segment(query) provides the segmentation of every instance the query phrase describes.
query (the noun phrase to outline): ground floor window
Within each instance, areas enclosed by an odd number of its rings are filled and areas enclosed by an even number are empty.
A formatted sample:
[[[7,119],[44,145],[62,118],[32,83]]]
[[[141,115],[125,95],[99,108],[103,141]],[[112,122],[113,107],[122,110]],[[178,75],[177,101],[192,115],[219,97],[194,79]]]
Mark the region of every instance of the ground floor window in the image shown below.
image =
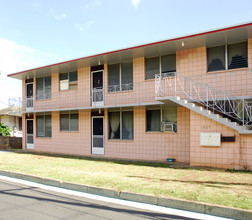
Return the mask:
[[[37,136],[38,137],[51,137],[52,135],[51,129],[52,131],[51,126],[51,114],[49,113],[45,113],[41,114],[37,114],[36,119]]]
[[[109,139],[114,139],[129,140],[133,140],[134,138],[133,116],[133,111],[127,111],[129,110],[125,111],[113,111],[109,112]]]
[[[63,131],[79,131],[79,116],[78,111],[63,111],[65,112],[60,112],[60,130]]]
[[[160,108],[150,107],[146,109],[146,130],[149,131],[171,131],[176,132],[177,130],[177,107],[172,108],[168,108],[162,107]]]

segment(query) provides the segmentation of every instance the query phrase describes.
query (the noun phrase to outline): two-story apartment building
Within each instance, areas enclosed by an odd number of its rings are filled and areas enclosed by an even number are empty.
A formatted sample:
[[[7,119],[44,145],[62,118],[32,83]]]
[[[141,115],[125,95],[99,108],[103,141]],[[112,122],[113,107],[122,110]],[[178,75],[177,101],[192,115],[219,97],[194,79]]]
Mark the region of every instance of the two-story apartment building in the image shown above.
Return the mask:
[[[165,162],[168,157],[180,162],[189,163],[194,166],[205,166],[225,168],[237,168],[252,167],[252,131],[250,127],[252,120],[251,102],[252,96],[252,23],[248,23],[239,25],[152,43],[90,56],[11,74],[8,76],[21,80],[23,90],[22,101],[23,149],[45,152],[131,160],[154,161],[161,161]]]

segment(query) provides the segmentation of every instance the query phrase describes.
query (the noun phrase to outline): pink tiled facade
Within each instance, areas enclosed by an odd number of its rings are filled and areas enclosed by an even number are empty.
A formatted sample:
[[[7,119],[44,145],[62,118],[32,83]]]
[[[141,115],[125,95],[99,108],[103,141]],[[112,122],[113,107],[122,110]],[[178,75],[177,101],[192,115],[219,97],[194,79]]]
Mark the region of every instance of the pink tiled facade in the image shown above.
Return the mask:
[[[165,162],[167,158],[174,158],[178,162],[188,163],[193,166],[201,166],[236,169],[248,168],[252,168],[252,134],[239,134],[237,131],[186,108],[178,105],[177,108],[177,132],[146,132],[146,109],[148,105],[143,103],[153,103],[158,102],[155,98],[155,79],[145,80],[145,56],[133,57],[133,77],[134,88],[132,91],[112,92],[104,91],[104,100],[106,108],[101,107],[101,110],[104,114],[104,155],[96,155],[92,154],[92,112],[98,112],[100,108],[94,109],[91,108],[91,65],[77,68],[78,72],[78,88],[70,90],[60,91],[59,84],[59,71],[55,67],[51,73],[51,99],[43,100],[38,100],[34,99],[34,112],[28,115],[34,118],[34,151],[98,157],[131,160],[154,161]],[[192,76],[204,76],[208,83],[212,86],[219,89],[232,89],[235,96],[246,96],[250,95],[248,92],[251,85],[249,79],[252,67],[252,38],[248,38],[248,68],[211,72],[207,73],[207,47],[203,46],[189,49],[181,49],[176,51],[176,68],[177,76],[181,77]],[[113,140],[109,139],[109,112],[115,105],[127,107],[128,104],[133,110],[134,140]],[[60,131],[60,111],[69,108],[77,109],[79,113],[79,131]],[[235,136],[235,142],[222,142],[220,147],[212,147],[200,146],[200,132],[218,132],[225,136]],[[52,137],[36,137],[36,116],[38,111],[42,112],[47,110],[51,112],[51,121]],[[107,88],[108,84],[108,64],[104,61],[104,87]],[[28,113],[23,114],[23,131],[26,131],[26,120]],[[34,77],[34,97],[36,97],[36,75]],[[23,79],[23,100],[25,100],[25,79]],[[26,136],[24,133],[23,144],[23,149],[26,149]],[[25,102],[23,105],[23,111],[25,111]],[[243,84],[239,83],[242,79]]]

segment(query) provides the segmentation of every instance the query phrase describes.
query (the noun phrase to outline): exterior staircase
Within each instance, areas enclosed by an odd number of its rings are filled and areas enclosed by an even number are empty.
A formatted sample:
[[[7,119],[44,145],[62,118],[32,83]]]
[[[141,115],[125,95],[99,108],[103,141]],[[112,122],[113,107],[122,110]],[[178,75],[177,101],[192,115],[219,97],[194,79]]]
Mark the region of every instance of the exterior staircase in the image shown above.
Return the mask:
[[[243,97],[238,99],[234,97],[230,94],[223,91],[218,91],[212,88],[207,84],[185,77],[180,78],[176,76],[172,77],[157,74],[155,78],[155,85],[156,99],[161,102],[166,103],[174,102],[195,112],[220,123],[239,132],[241,134],[252,134],[252,130],[250,130],[252,122],[252,108],[250,104]],[[230,110],[226,110],[227,107]]]
[[[229,119],[221,116],[220,114],[216,114],[214,113],[210,110],[205,109],[205,108],[198,105],[194,103],[191,103],[184,99],[179,98],[181,97],[175,96],[177,97],[164,97],[156,99],[165,103],[166,100],[168,100],[176,103],[193,111],[207,117],[220,123],[237,131],[241,134],[252,134],[252,130],[248,130],[247,131],[246,126],[242,126],[237,123],[238,122],[233,122]]]

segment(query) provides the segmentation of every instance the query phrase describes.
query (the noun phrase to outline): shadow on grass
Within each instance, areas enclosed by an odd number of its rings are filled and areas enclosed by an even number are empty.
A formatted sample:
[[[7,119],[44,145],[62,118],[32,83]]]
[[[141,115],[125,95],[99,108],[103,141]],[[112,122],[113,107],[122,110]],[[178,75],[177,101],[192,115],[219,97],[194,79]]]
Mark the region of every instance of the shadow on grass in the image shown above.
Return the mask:
[[[115,159],[98,158],[94,157],[80,156],[67,155],[57,154],[53,154],[37,152],[29,152],[20,150],[18,150],[13,151],[8,151],[20,154],[26,154],[43,156],[50,157],[58,158],[75,159],[85,160],[99,162],[116,163],[114,164],[129,165],[143,166],[154,167],[159,167],[170,168],[171,166],[172,165],[167,163],[153,162],[147,162],[135,161],[131,161]]]
[[[206,184],[206,186],[213,187],[215,185],[224,185],[229,186],[227,185],[242,186],[252,186],[252,184],[248,183],[235,183],[215,181],[208,181],[186,180],[171,179],[153,178],[146,177],[140,176],[127,176],[129,177],[136,178],[140,178],[150,180],[155,180],[163,182],[173,182],[186,183],[202,185],[202,184]],[[215,187],[219,187],[221,186],[217,186]]]
[[[211,171],[215,172],[218,171],[222,172],[239,173],[245,173],[252,174],[252,170],[240,170],[228,169],[226,170],[217,168],[207,167],[192,167],[185,163],[170,163],[154,162],[131,161],[116,159],[103,158],[91,157],[84,156],[70,155],[58,154],[54,154],[39,152],[32,152],[20,150],[10,150],[7,152],[13,152],[21,154],[25,154],[38,155],[50,157],[60,158],[75,159],[85,160],[99,162],[104,162],[117,164],[124,165],[132,165],[150,167],[164,168],[168,168],[184,170],[188,170],[207,171]]]

